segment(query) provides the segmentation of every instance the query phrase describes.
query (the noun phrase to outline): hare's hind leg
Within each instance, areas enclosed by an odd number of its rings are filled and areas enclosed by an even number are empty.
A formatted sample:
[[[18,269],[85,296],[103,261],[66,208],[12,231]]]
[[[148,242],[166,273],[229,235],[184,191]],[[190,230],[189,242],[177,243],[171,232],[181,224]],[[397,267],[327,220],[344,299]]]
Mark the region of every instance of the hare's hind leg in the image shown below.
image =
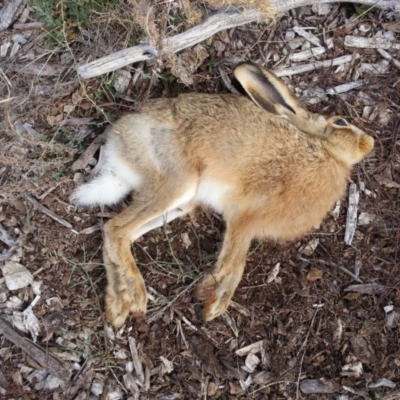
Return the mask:
[[[242,277],[246,261],[247,252],[252,238],[246,222],[247,218],[238,216],[234,221],[228,221],[222,249],[219,255],[217,263],[212,272],[206,274],[202,280],[198,285],[195,292],[195,298],[203,303],[202,315],[197,315],[207,321],[209,321],[219,316],[225,312],[234,293]]]
[[[125,321],[130,311],[137,315],[146,313],[147,295],[143,278],[132,256],[130,245],[131,241],[147,231],[163,224],[163,215],[168,219],[180,216],[192,209],[191,201],[195,195],[196,185],[192,176],[180,176],[179,179],[167,178],[156,179],[157,184],[147,188],[135,195],[133,204],[111,220],[104,226],[104,240],[103,255],[106,268],[108,281],[106,299],[106,316],[115,327],[120,327]]]

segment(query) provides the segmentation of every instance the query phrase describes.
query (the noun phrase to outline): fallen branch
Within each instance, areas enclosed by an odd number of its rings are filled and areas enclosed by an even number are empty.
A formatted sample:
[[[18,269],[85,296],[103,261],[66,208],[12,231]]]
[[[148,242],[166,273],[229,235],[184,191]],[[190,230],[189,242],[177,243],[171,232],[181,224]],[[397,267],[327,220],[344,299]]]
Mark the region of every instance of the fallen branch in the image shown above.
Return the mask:
[[[70,375],[69,370],[65,367],[63,363],[55,357],[48,351],[43,349],[39,346],[27,340],[17,333],[4,319],[0,317],[0,332],[3,336],[29,355],[31,357],[41,366],[47,369],[49,373],[65,382],[69,381]]]
[[[221,31],[264,19],[263,14],[255,9],[248,9],[240,11],[234,10],[229,12],[225,12],[210,16],[204,21],[198,25],[172,37],[166,38],[162,41],[161,46],[164,52],[175,53],[201,42]],[[77,71],[79,76],[86,79],[102,75],[103,74],[114,71],[133,63],[145,60],[156,59],[162,56],[154,43],[148,43],[124,49],[84,65],[78,66]],[[294,8],[309,5],[339,2],[343,2],[346,0],[269,0],[277,13],[282,13]],[[396,0],[359,0],[355,2],[383,9],[400,11],[400,3]]]

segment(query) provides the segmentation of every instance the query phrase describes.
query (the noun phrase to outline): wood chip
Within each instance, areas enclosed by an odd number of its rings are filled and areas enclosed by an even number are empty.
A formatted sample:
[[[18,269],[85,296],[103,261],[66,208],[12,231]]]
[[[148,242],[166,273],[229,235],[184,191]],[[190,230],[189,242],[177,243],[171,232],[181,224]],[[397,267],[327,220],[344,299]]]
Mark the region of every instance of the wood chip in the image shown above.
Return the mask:
[[[313,254],[319,243],[319,239],[317,238],[315,238],[311,240],[306,244],[300,247],[299,252],[306,255],[311,256],[309,255]]]
[[[3,3],[2,9],[0,11],[0,32],[6,30],[18,16],[17,14],[20,7],[24,4],[25,0],[14,0]]]
[[[393,32],[400,33],[400,21],[395,21],[393,22],[381,23],[381,26],[385,29]]]
[[[351,336],[350,340],[355,356],[362,362],[366,364],[371,364],[377,361],[374,349],[369,344],[364,337],[360,335],[356,335],[352,337]]]
[[[345,235],[344,240],[347,245],[351,245],[354,237],[355,232],[357,225],[357,214],[359,198],[359,193],[357,189],[357,184],[351,183],[349,189],[349,204],[347,212],[346,220]]]
[[[346,46],[360,48],[373,48],[378,49],[378,48],[387,50],[388,49],[393,49],[400,50],[400,43],[394,43],[386,39],[382,38],[376,38],[378,37],[373,38],[359,37],[349,35],[345,37],[344,45]]]
[[[323,276],[323,271],[317,268],[313,267],[312,266],[307,274],[306,279],[311,282],[315,282],[317,280],[322,278]]]
[[[253,377],[253,381],[255,384],[262,385],[268,384],[274,380],[275,376],[273,373],[265,371],[260,371],[262,372],[256,373]]]
[[[325,53],[326,51],[327,50],[323,47],[315,47],[313,48],[292,54],[288,57],[294,62],[298,62],[307,60],[313,57],[316,57],[321,55]]]
[[[318,37],[309,32],[310,28],[305,28],[297,26],[295,26],[292,28],[294,32],[295,32],[300,36],[301,36],[308,41],[314,45],[318,47],[321,47],[321,43]]]
[[[1,241],[6,244],[6,245],[11,247],[12,246],[16,243],[16,239],[13,238],[5,229],[0,223],[0,241]]]
[[[247,356],[245,362],[245,367],[243,367],[241,368],[250,373],[253,373],[260,362],[261,361],[255,354],[250,352]]]
[[[323,377],[319,379],[306,379],[300,382],[300,389],[303,393],[307,394],[320,393],[334,393],[340,389],[340,384],[336,382],[324,379]]]
[[[188,341],[190,345],[190,348],[193,352],[196,355],[207,372],[216,378],[222,378],[225,374],[220,362],[216,355],[214,353],[214,347],[212,344],[197,336],[192,336]]]
[[[86,168],[89,162],[100,147],[105,141],[105,134],[103,133],[95,138],[92,143],[88,146],[84,152],[72,165],[72,169],[75,170],[80,170]]]
[[[346,376],[358,378],[363,374],[363,367],[361,362],[359,361],[355,361],[357,362],[350,363],[343,366],[342,369],[341,376]]]
[[[235,351],[235,354],[238,356],[245,356],[250,353],[254,353],[253,354],[261,352],[261,349],[265,346],[266,342],[265,340],[260,340],[242,348]]]
[[[164,364],[166,373],[171,373],[174,369],[173,362],[169,360],[162,356],[160,356],[160,359],[163,363]]]
[[[237,338],[239,334],[239,331],[234,320],[230,317],[228,313],[224,313],[222,316],[222,318],[226,323],[232,330],[232,333],[233,331],[235,337]]]
[[[392,306],[388,306],[384,307],[385,313],[385,325],[390,328],[394,328],[395,327],[400,326],[400,310],[399,308],[395,308],[391,305]]]
[[[130,373],[125,373],[127,374],[123,375],[123,380],[126,388],[134,397],[134,399],[139,399],[139,396],[140,392],[135,380],[132,374]]]
[[[145,378],[143,368],[143,366],[139,358],[138,351],[137,352],[136,342],[134,338],[130,336],[128,339],[133,362],[135,371],[136,372],[138,384],[141,386],[143,386],[145,382]]]
[[[33,282],[33,276],[26,267],[19,263],[11,261],[9,261],[1,268],[5,281],[6,285],[9,290],[15,290],[23,288],[27,286]]]
[[[392,389],[393,389],[396,387],[396,383],[395,383],[389,379],[385,378],[381,378],[375,383],[371,383],[367,386],[370,388],[388,387]]]
[[[271,270],[268,274],[267,279],[267,283],[270,283],[274,281],[278,275],[280,271],[280,267],[281,263],[277,263]]]
[[[250,311],[243,306],[236,302],[232,301],[230,303],[230,307],[234,308],[237,311],[241,314],[247,317],[251,317],[251,315]]]
[[[99,225],[96,225],[86,228],[79,232],[79,234],[82,234],[89,235],[93,233],[101,230],[102,228],[102,224],[97,224]]]
[[[396,189],[400,188],[400,184],[385,177],[380,175],[375,175],[375,178],[377,182],[386,187],[391,188],[396,188]]]
[[[349,292],[355,292],[363,294],[367,294],[371,295],[383,293],[385,291],[386,287],[378,283],[369,283],[365,284],[360,284],[352,285],[344,289],[344,291]]]
[[[46,77],[54,76],[58,76],[64,71],[65,67],[61,65],[41,64],[35,64],[29,63],[31,64],[23,65],[19,64],[11,65],[9,69],[15,72],[20,74],[40,76],[48,76]]]
[[[391,61],[396,68],[400,69],[400,61],[399,61],[396,59],[390,54],[383,49],[379,49],[381,48],[377,49],[377,50],[381,56],[385,58],[386,60]]]
[[[371,213],[365,212],[361,212],[358,218],[358,225],[370,225],[377,217],[377,216]]]

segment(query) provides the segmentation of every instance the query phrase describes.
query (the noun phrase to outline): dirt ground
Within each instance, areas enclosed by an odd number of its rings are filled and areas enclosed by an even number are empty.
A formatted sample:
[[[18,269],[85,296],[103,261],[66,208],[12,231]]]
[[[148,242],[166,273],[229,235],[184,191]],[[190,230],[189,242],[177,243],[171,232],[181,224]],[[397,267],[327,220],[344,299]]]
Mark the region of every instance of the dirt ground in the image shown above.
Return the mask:
[[[194,47],[161,60],[136,63],[114,73],[86,80],[79,78],[75,67],[140,42],[150,35],[172,35],[190,28],[188,2],[174,0],[155,7],[147,16],[147,32],[139,22],[140,10],[131,3],[120,3],[107,10],[94,10],[85,29],[67,18],[58,32],[67,42],[55,44],[41,26],[26,25],[40,21],[32,6],[20,5],[12,24],[0,33],[0,270],[0,399],[269,399],[400,399],[400,252],[400,15],[387,10],[366,11],[349,4],[331,4],[326,11],[312,7],[298,8],[268,23],[254,23],[224,31]],[[150,298],[146,317],[140,320],[132,318],[118,331],[111,328],[104,316],[105,271],[101,263],[102,225],[130,201],[110,209],[79,209],[70,204],[69,197],[76,184],[88,178],[98,160],[100,143],[95,140],[108,124],[123,113],[131,111],[148,98],[163,96],[172,97],[182,92],[229,92],[223,78],[240,60],[254,60],[276,71],[302,64],[332,59],[352,54],[351,61],[283,78],[313,112],[342,115],[375,138],[375,152],[353,170],[352,180],[359,195],[356,230],[351,245],[344,243],[346,220],[349,209],[348,194],[314,231],[294,244],[254,243],[248,256],[245,273],[226,315],[206,324],[196,320],[191,295],[200,276],[214,265],[224,232],[222,217],[204,210],[151,232],[135,242],[132,250],[145,279]],[[316,47],[292,28],[307,26],[325,51],[321,56],[296,59],[292,55]],[[345,46],[348,35],[387,40],[386,50]],[[327,90],[354,81],[359,85],[340,94],[327,94]],[[213,12],[211,6],[197,4],[196,12]],[[27,284],[12,288],[23,275]]]

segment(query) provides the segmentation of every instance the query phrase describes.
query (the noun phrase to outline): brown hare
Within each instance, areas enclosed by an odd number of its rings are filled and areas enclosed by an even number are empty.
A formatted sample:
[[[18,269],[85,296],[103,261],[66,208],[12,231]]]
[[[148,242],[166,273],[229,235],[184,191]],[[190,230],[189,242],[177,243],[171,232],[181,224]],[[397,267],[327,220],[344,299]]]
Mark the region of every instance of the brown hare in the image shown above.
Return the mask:
[[[203,304],[203,318],[208,321],[220,315],[226,310],[243,273],[248,249],[253,239],[292,240],[308,232],[321,221],[337,200],[343,196],[352,165],[362,160],[374,147],[374,139],[339,116],[326,117],[308,112],[290,90],[273,74],[264,68],[247,61],[236,67],[234,75],[249,96],[226,94],[185,94],[173,99],[152,99],[138,112],[123,116],[109,128],[101,171],[93,180],[77,188],[70,198],[76,205],[112,205],[133,191],[132,204],[105,224],[103,254],[108,280],[106,299],[107,317],[115,327],[121,327],[129,313],[140,315],[146,312],[147,295],[144,281],[131,253],[130,244],[147,232],[187,213],[198,205],[209,206],[222,215],[226,222],[226,230],[222,249],[214,269],[202,278],[195,291],[195,297]]]

